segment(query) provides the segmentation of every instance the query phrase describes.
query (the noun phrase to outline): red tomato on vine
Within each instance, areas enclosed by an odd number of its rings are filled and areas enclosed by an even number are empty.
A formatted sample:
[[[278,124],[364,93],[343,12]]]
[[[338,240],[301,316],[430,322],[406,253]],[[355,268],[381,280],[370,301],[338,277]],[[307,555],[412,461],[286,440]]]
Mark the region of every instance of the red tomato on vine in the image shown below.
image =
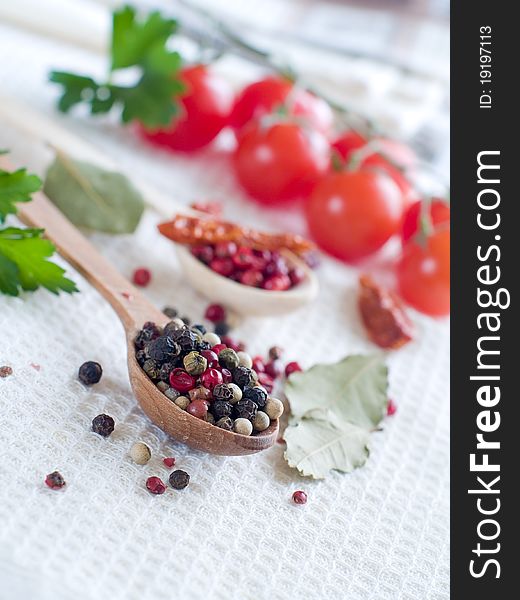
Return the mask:
[[[273,205],[308,196],[317,182],[329,170],[329,144],[325,137],[319,132],[289,121],[284,121],[266,125],[261,120],[249,125],[240,136],[233,158],[233,164],[239,182],[250,195],[262,204]]]
[[[175,117],[169,127],[152,131],[140,128],[142,135],[153,143],[177,151],[190,152],[198,150],[208,145],[228,123],[229,115],[232,108],[233,98],[232,90],[226,81],[202,64],[185,68],[181,71],[180,78],[186,88],[179,98],[181,106],[179,115]]]
[[[419,231],[420,227],[420,221],[422,202],[416,200],[408,209],[404,217],[401,233],[402,242],[405,243]],[[429,208],[427,216],[430,220],[432,226],[435,228],[440,225],[450,223],[450,205],[445,201],[438,198],[433,198],[429,204]]]
[[[252,83],[244,88],[238,96],[235,102],[230,118],[230,125],[238,132],[247,124],[273,112],[278,107],[283,106],[291,116],[302,117],[308,126],[312,127],[325,134],[330,132],[333,122],[333,112],[329,105],[322,99],[305,90],[297,87],[294,83],[287,79],[271,76]]]

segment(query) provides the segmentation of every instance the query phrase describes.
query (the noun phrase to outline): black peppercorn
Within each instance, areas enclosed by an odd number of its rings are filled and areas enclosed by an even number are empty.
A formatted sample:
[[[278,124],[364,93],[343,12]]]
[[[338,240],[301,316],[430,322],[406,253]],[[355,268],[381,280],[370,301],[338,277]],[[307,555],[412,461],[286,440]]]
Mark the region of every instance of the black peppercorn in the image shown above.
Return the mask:
[[[192,326],[192,330],[196,330],[202,335],[204,335],[207,331],[206,327],[204,325],[200,324],[195,324]]]
[[[146,360],[146,354],[144,350],[143,349],[136,351],[136,359],[140,366],[142,367],[144,363]]]
[[[218,427],[228,431],[232,431],[234,422],[232,418],[228,417],[224,417],[220,419],[214,424]]]
[[[143,363],[142,368],[150,379],[155,380],[159,378],[160,370],[160,366],[158,362],[152,359],[148,359]]]
[[[267,402],[268,396],[266,390],[260,387],[252,387],[246,386],[243,391],[243,399],[248,399],[256,403],[259,408],[263,408]]]
[[[215,334],[219,335],[220,336],[224,336],[228,334],[230,330],[230,326],[224,321],[220,321],[215,324],[214,330]]]
[[[203,352],[204,350],[208,350],[212,348],[210,343],[203,340],[198,340],[195,344],[195,350],[199,352]]]
[[[246,399],[242,399],[234,405],[234,418],[244,418],[252,421],[256,415],[257,411],[257,405],[251,400]]]
[[[164,335],[167,335],[174,338],[173,334],[174,332],[185,328],[185,326],[181,319],[177,318],[174,318],[174,319],[168,322],[164,327]]]
[[[162,336],[148,343],[145,347],[145,351],[148,357],[162,363],[171,360],[179,355],[181,350],[180,345],[176,343],[171,337],[167,336]]]
[[[169,378],[171,371],[175,368],[175,364],[172,362],[165,362],[160,368],[158,376],[158,379],[163,382],[169,382]]]
[[[92,431],[104,437],[108,437],[114,430],[115,424],[113,418],[106,414],[100,414],[95,417],[92,421]]]
[[[187,316],[182,316],[181,318],[184,322],[186,326],[190,326],[191,322],[191,319]]]
[[[178,310],[174,308],[169,306],[165,306],[167,307],[164,307],[162,312],[169,318],[172,319],[176,318],[178,315]]]
[[[216,420],[218,420],[224,417],[229,417],[232,413],[233,407],[228,401],[222,400],[217,400],[212,402],[210,408],[211,411]]]
[[[78,376],[81,382],[89,386],[99,382],[101,378],[102,374],[102,368],[100,364],[96,362],[92,361],[87,361],[81,365],[78,372]]]
[[[238,366],[233,372],[233,381],[242,389],[247,386],[251,386],[255,381],[255,375],[253,370],[243,366]]]
[[[213,389],[213,398],[216,400],[224,400],[229,402],[233,400],[234,396],[234,392],[232,388],[227,384],[217,384]]]
[[[151,322],[146,322],[142,329],[137,335],[135,339],[134,343],[137,349],[143,349],[145,344],[157,338],[161,335],[161,331],[155,324]]]
[[[184,471],[180,470],[175,470],[170,474],[169,478],[169,482],[172,488],[179,490],[186,488],[189,484],[190,478],[189,474]]]
[[[200,340],[200,336],[191,331],[187,328],[183,328],[174,331],[170,334],[174,341],[181,347],[182,351],[187,352],[191,351],[195,348],[195,344]]]

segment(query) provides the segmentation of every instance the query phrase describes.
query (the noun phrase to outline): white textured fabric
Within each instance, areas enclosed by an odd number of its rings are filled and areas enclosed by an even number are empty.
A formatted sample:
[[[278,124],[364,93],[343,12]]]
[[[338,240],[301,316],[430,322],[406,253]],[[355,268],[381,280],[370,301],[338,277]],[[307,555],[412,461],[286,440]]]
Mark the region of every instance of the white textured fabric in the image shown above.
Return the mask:
[[[176,443],[149,422],[134,401],[127,378],[123,330],[111,308],[79,275],[69,268],[82,293],[55,297],[43,290],[17,298],[0,297],[0,364],[12,365],[13,375],[0,381],[0,600],[92,599],[133,600],[168,598],[191,600],[286,600],[290,598],[345,600],[446,600],[449,596],[449,408],[448,397],[449,351],[448,324],[414,315],[418,330],[416,341],[389,356],[391,393],[399,412],[385,423],[383,432],[373,434],[371,455],[365,467],[349,475],[334,473],[322,483],[303,479],[285,464],[281,444],[256,456],[230,458],[209,456]],[[349,353],[374,351],[360,327],[355,306],[357,271],[326,259],[319,273],[321,292],[316,304],[282,319],[246,319],[234,333],[246,341],[252,354],[265,353],[272,343],[285,347],[287,359],[297,359],[306,367],[318,361],[334,361]],[[270,227],[283,225],[285,217],[259,210],[243,198],[233,179],[226,158],[211,150],[196,159],[168,155],[145,147],[106,120],[88,121],[72,117],[63,120],[73,129],[99,145],[119,161],[182,201],[206,197],[224,200],[227,214]],[[152,269],[153,281],[145,292],[157,306],[172,305],[199,322],[207,302],[184,284],[170,243],[156,234],[157,215],[148,211],[135,236],[91,235],[92,242],[126,275],[142,264]],[[0,88],[50,113],[55,91],[44,82],[48,67],[97,66],[86,53],[0,27]],[[160,458],[175,455],[178,467],[190,472],[191,482],[187,490],[152,497],[143,486],[148,475],[168,476]],[[17,162],[31,162],[28,142],[0,123],[0,147],[10,147]],[[101,382],[88,390],[77,381],[77,369],[84,360],[98,360],[105,370]],[[116,418],[116,431],[106,440],[89,431],[92,417],[104,411]],[[147,466],[134,465],[127,454],[134,441],[143,440],[152,448],[153,458]],[[43,476],[57,468],[66,477],[67,487],[57,493],[44,487]],[[306,506],[293,505],[291,494],[301,488],[310,496]]]

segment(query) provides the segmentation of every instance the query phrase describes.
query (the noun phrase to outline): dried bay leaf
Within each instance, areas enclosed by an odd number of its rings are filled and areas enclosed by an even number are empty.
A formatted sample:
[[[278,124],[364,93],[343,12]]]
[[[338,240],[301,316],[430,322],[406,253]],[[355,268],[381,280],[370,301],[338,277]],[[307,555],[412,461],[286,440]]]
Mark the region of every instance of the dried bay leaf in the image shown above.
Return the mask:
[[[296,468],[303,476],[311,476],[316,479],[324,479],[331,469],[349,473],[364,464],[369,454],[368,445],[370,434],[368,430],[339,419],[332,414],[324,413],[303,418],[295,425],[290,426],[285,430],[284,437],[287,447],[284,455],[290,467]]]
[[[51,200],[67,217],[72,223],[78,226],[109,233],[131,233],[135,231],[144,210],[144,201],[141,195],[125,175],[115,172],[109,171],[89,163],[73,159],[58,151],[54,161],[47,171],[43,191]]]
[[[381,355],[362,356],[354,355],[330,365],[316,365],[307,371],[292,374],[286,384],[285,391],[291,407],[291,417],[289,425],[284,434],[287,445],[285,456],[289,466],[296,468],[304,475],[322,479],[331,470],[349,472],[363,465],[368,457],[368,445],[370,434],[385,416],[388,402],[388,370]]]

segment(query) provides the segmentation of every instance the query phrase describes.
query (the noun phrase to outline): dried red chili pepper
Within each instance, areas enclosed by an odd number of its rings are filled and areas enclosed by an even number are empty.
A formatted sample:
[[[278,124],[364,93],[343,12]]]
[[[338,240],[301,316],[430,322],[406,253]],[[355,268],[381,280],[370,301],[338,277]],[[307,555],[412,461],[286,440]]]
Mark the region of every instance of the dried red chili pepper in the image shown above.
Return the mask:
[[[260,232],[253,229],[236,224],[220,220],[183,215],[175,215],[173,220],[160,224],[158,228],[161,234],[178,243],[190,245],[199,244],[215,244],[221,242],[233,242],[241,246],[247,246],[261,250],[278,250],[283,248],[289,250],[300,257],[315,249],[315,245],[310,241],[300,236],[291,234],[273,234]]]
[[[411,341],[413,334],[413,326],[400,301],[393,293],[375,283],[369,275],[361,275],[359,282],[360,288],[358,302],[361,317],[370,338],[376,345],[386,349],[396,349]]]

